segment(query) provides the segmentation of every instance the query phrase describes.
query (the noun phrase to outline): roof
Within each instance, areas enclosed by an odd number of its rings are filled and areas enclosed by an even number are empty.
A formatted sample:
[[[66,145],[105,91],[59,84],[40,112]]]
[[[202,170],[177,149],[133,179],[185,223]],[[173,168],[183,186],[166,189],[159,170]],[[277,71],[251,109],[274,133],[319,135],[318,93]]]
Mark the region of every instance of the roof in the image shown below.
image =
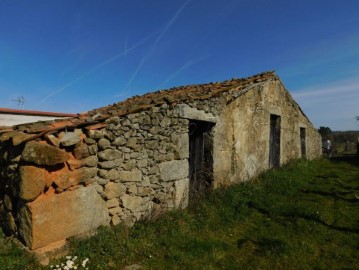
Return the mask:
[[[159,106],[163,104],[175,105],[178,103],[183,103],[195,100],[205,100],[217,96],[222,93],[232,90],[240,91],[246,89],[252,85],[272,79],[278,79],[277,75],[273,71],[269,71],[245,78],[227,80],[227,81],[203,84],[190,85],[172,88],[167,90],[162,90],[140,96],[135,96],[117,103],[96,109],[90,111],[84,114],[79,114],[75,117],[65,119],[61,119],[25,124],[14,126],[12,130],[17,130],[29,133],[36,134],[31,140],[40,137],[44,134],[66,129],[67,128],[85,127],[88,129],[97,129],[105,126],[105,120],[113,116],[123,116],[145,110],[155,106]]]
[[[273,70],[255,75],[250,77],[237,79],[235,78],[221,82],[191,85],[176,87],[166,90],[162,90],[150,93],[140,96],[134,96],[121,102],[110,105],[87,112],[91,116],[100,113],[103,115],[124,115],[132,113],[139,110],[144,109],[165,103],[170,104],[196,100],[204,100],[216,96],[221,93],[226,92],[235,88],[238,90],[242,90],[251,84],[262,82],[277,76]]]
[[[11,114],[22,115],[41,116],[60,117],[76,117],[77,115],[78,114],[73,114],[57,112],[51,112],[39,111],[27,110],[23,110],[4,108],[0,108],[0,114]]]

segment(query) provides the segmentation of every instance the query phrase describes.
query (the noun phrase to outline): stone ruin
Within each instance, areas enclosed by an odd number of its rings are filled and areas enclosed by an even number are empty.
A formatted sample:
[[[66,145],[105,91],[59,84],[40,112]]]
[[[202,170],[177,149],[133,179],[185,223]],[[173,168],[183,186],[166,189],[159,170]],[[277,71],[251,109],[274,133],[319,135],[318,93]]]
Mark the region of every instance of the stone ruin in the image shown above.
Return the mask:
[[[5,234],[15,236],[33,251],[70,237],[90,232],[102,225],[132,224],[140,219],[148,219],[168,210],[186,208],[192,195],[207,189],[246,180],[269,168],[282,165],[292,159],[303,157],[311,159],[320,155],[320,136],[273,72],[268,72],[243,79],[234,79],[220,83],[187,86],[134,97],[122,102],[97,109],[70,119],[24,124],[0,130],[0,222]],[[275,142],[271,142],[276,125],[278,134]],[[271,164],[271,155],[277,157]]]

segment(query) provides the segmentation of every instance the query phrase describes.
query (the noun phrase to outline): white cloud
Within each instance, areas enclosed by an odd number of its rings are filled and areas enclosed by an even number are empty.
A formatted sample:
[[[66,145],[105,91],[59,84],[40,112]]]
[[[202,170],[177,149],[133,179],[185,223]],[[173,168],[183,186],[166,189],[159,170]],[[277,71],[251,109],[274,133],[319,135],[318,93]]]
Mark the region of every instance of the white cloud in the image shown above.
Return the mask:
[[[328,126],[334,130],[354,130],[359,128],[355,120],[355,116],[359,114],[359,77],[353,77],[348,79],[332,82],[315,87],[303,89],[293,92],[292,95],[311,120],[315,126]]]
[[[359,77],[355,77],[349,79],[330,83],[312,88],[309,88],[303,89],[293,92],[293,96],[296,98],[307,97],[314,97],[312,96],[324,97],[330,95],[330,96],[337,95],[341,95],[344,93],[354,92],[359,93]]]

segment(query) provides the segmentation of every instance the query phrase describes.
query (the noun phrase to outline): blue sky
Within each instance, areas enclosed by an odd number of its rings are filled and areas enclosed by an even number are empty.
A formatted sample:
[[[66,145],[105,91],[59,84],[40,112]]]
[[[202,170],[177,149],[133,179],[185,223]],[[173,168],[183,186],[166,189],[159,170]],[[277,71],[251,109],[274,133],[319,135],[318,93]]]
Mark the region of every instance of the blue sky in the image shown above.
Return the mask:
[[[128,97],[175,86],[225,80],[235,77],[243,77],[274,69],[316,127],[328,126],[335,130],[359,129],[354,117],[359,114],[359,0],[327,0],[180,0],[119,0],[115,1],[99,0],[21,0],[0,0],[0,107],[20,108],[13,100],[21,96],[25,97],[24,109],[77,113],[115,103]]]

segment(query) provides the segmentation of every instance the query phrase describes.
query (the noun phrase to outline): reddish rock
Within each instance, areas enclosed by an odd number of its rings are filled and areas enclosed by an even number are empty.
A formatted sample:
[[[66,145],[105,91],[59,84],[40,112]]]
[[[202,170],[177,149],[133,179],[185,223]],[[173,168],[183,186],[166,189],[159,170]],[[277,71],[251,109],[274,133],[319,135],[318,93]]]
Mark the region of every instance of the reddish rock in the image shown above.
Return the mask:
[[[68,177],[68,173],[70,172],[69,168],[66,166],[62,166],[64,167],[60,167],[53,170],[49,170],[49,171],[46,176],[47,186],[48,187],[50,187],[54,181],[60,178]]]
[[[74,170],[84,166],[89,167],[95,167],[97,164],[98,160],[97,156],[90,156],[81,160],[73,159],[68,160],[67,162],[68,166],[69,164],[70,170]]]
[[[46,171],[44,168],[40,168],[33,166],[21,166],[19,172],[20,179],[19,184],[19,197],[24,200],[27,201],[31,201],[35,199],[43,192],[46,185]]]
[[[40,143],[28,142],[25,147],[21,157],[24,161],[37,164],[38,165],[45,165],[50,166],[65,162],[69,159],[69,155],[65,151],[53,146],[46,144]]]
[[[84,187],[71,191],[67,191],[60,194],[50,195],[42,195],[36,200],[25,205],[20,209],[19,216],[19,233],[21,238],[30,249],[36,249],[60,240],[92,231],[100,226],[109,224],[109,216],[105,201],[101,197],[96,191],[94,187]]]
[[[55,136],[50,134],[47,134],[44,136],[46,141],[51,145],[55,146],[56,147],[60,147],[60,140],[56,137]]]
[[[66,189],[70,187],[70,186],[74,186],[79,184],[88,182],[89,180],[97,175],[97,170],[99,170],[95,167],[87,168],[89,167],[83,167],[81,168],[73,171],[69,171],[63,174],[59,174],[57,175],[58,177],[53,180],[57,187],[61,189]]]

